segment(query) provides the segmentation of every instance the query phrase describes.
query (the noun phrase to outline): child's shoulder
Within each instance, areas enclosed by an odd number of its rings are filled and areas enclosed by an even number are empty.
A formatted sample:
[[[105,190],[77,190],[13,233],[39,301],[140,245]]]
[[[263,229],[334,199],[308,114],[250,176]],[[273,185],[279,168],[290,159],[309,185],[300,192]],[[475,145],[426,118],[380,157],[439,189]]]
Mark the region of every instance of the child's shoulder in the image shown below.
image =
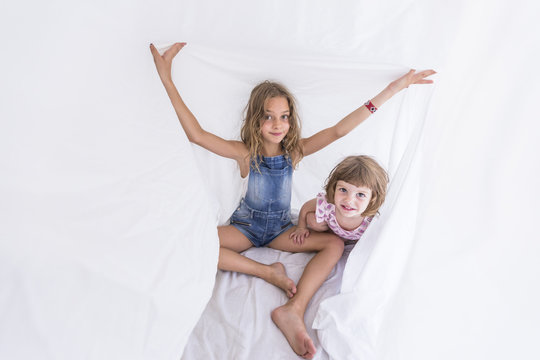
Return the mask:
[[[328,202],[328,201],[324,192],[320,192],[317,194],[316,201],[316,206],[318,210],[318,212],[322,214],[325,213],[330,213],[335,210],[334,209],[334,205]]]
[[[328,202],[326,197],[326,193],[323,191],[322,191],[318,193],[316,197],[318,205],[319,204],[323,202]]]

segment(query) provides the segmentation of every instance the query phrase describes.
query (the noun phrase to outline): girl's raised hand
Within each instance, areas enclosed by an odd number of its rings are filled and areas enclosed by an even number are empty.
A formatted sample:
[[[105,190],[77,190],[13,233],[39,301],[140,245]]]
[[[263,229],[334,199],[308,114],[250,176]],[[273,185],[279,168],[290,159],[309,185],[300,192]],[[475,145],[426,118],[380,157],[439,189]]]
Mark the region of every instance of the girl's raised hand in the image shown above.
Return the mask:
[[[399,78],[388,85],[388,88],[395,93],[400,91],[405,88],[408,88],[409,85],[416,84],[429,84],[433,83],[433,79],[432,81],[425,78],[436,73],[434,70],[424,70],[417,73],[415,69],[411,69],[408,73]]]
[[[171,81],[171,71],[172,61],[178,53],[186,44],[185,42],[181,43],[175,43],[161,55],[154,45],[150,43],[150,49],[153,56],[154,60],[157,70],[162,82]]]

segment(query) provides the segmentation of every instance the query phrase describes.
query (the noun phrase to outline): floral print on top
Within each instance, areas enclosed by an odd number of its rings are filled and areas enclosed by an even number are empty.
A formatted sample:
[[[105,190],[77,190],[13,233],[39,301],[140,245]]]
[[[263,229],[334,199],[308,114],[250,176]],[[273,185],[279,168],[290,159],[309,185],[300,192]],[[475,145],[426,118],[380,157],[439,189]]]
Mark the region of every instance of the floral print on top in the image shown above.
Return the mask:
[[[374,216],[365,217],[359,227],[353,230],[345,230],[337,222],[335,210],[335,205],[328,202],[324,193],[318,193],[317,198],[315,216],[318,223],[326,222],[329,227],[335,234],[344,239],[358,241],[363,234],[372,220]]]

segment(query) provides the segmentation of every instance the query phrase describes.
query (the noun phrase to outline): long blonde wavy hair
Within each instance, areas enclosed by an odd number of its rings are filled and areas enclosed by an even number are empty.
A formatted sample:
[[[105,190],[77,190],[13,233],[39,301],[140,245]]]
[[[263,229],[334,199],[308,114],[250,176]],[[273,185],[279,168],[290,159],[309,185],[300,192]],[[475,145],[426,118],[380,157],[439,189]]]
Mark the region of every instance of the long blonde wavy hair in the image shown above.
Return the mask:
[[[262,155],[263,145],[263,140],[261,132],[261,121],[264,115],[264,105],[266,100],[275,97],[284,97],[288,102],[290,114],[289,115],[289,131],[281,143],[286,156],[291,160],[294,169],[303,157],[303,151],[300,142],[300,122],[294,97],[286,87],[276,82],[264,81],[256,86],[252,91],[247,105],[245,109],[245,115],[241,129],[241,139],[248,148],[251,162],[258,171],[259,167],[259,159]]]

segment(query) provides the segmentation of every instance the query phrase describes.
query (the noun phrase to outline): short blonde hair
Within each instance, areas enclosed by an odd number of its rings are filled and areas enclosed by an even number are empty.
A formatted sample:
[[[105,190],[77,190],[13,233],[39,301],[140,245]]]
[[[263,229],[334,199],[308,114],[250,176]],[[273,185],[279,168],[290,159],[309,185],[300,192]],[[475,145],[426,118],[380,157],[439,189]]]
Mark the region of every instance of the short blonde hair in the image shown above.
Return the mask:
[[[325,184],[326,197],[328,202],[334,203],[334,198],[337,182],[341,180],[356,186],[365,186],[372,190],[372,197],[368,206],[361,216],[372,216],[378,213],[379,208],[381,207],[385,200],[388,181],[388,176],[385,170],[371,157],[364,155],[352,156],[347,157],[338,164],[334,168],[330,173]]]
[[[289,109],[289,130],[281,144],[285,153],[291,161],[294,168],[303,157],[303,152],[300,140],[300,122],[294,97],[286,87],[279,83],[268,81],[264,81],[256,86],[252,91],[247,105],[245,109],[245,117],[241,129],[241,139],[249,150],[250,158],[258,170],[258,159],[262,154],[262,149],[263,141],[261,131],[261,121],[264,115],[264,106],[267,99],[278,97],[283,97],[288,101]]]

